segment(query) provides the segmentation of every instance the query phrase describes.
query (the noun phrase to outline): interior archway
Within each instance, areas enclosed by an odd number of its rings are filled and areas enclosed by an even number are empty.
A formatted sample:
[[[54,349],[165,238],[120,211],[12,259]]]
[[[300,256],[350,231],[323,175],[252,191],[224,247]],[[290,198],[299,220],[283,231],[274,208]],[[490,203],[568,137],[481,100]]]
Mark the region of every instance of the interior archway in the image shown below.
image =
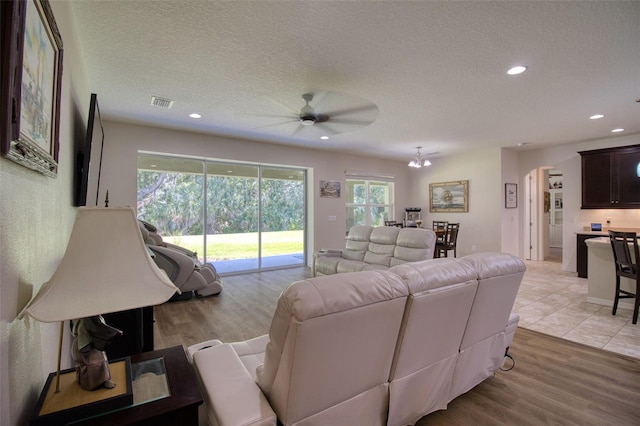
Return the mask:
[[[563,204],[562,197],[562,177],[561,170],[556,169],[552,166],[542,166],[530,171],[525,175],[523,185],[525,192],[524,228],[523,251],[525,259],[539,261],[547,260],[562,261],[562,226],[563,222],[562,211]]]

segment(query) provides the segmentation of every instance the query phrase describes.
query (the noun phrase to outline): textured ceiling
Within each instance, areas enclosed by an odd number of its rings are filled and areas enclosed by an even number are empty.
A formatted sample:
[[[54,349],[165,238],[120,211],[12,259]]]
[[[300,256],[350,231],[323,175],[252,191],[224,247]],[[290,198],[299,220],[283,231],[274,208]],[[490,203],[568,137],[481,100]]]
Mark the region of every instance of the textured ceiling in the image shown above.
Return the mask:
[[[611,129],[622,127],[626,134],[640,133],[640,37],[640,1],[574,1],[570,2],[516,1],[491,2],[425,1],[173,1],[72,1],[72,5],[92,92],[97,92],[103,116],[108,119],[256,139],[294,145],[334,149],[403,159],[415,154],[415,146],[423,146],[422,152],[448,156],[468,147],[533,147],[611,137]],[[324,92],[336,92],[336,96],[325,96],[325,109],[357,109],[351,98],[376,105],[371,125],[361,127],[333,128],[338,134],[320,141],[318,125],[301,128],[296,121],[278,125],[305,105],[301,94],[314,93],[320,98]],[[149,104],[153,95],[175,100],[172,109],[163,109]],[[527,73],[508,77],[506,69],[517,64],[528,65]],[[357,112],[340,118],[359,121],[362,115]],[[596,112],[607,115],[601,120],[588,120]],[[203,117],[196,121],[187,115],[198,111]]]

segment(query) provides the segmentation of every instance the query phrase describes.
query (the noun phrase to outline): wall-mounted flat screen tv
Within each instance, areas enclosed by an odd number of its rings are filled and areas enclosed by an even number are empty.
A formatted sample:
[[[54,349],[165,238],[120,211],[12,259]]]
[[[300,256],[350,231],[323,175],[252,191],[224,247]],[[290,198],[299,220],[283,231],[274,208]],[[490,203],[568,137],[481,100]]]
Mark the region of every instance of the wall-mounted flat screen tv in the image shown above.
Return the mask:
[[[75,206],[99,206],[100,179],[102,158],[104,144],[104,130],[101,118],[100,111],[96,94],[91,94],[86,132],[84,140],[79,149],[76,156],[75,201]]]

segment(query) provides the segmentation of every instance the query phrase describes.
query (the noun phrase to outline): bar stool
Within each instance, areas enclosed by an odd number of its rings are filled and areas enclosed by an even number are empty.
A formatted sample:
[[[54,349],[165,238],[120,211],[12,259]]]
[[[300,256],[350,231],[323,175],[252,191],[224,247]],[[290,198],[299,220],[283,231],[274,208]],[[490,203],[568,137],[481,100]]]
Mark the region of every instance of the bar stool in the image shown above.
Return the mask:
[[[622,232],[610,231],[608,232],[612,248],[616,270],[616,292],[612,311],[612,315],[616,314],[618,303],[620,299],[630,298],[635,300],[632,321],[633,325],[637,323],[638,315],[640,304],[640,276],[638,273],[638,266],[640,262],[640,257],[638,245],[637,236],[635,232]],[[621,276],[636,281],[635,293],[621,289]],[[630,244],[634,250],[634,257],[632,257],[630,250]]]

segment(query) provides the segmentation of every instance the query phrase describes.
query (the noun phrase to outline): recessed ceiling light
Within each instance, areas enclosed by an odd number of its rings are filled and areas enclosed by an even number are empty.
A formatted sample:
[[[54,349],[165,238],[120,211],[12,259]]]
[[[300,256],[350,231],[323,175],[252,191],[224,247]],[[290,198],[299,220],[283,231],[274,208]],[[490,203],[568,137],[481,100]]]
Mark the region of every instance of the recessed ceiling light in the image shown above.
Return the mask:
[[[329,138],[329,136],[321,136],[320,139],[324,140],[328,140]]]
[[[613,133],[623,132],[625,130],[622,128],[617,128],[610,131]]]
[[[605,117],[605,115],[601,114],[596,114],[589,117],[589,118],[593,120],[600,119]]]
[[[511,75],[515,75],[520,74],[526,71],[528,67],[526,66],[514,66],[507,71],[507,74]]]
[[[200,114],[196,113],[193,113],[189,114],[189,117],[196,119],[198,119],[202,117]]]

